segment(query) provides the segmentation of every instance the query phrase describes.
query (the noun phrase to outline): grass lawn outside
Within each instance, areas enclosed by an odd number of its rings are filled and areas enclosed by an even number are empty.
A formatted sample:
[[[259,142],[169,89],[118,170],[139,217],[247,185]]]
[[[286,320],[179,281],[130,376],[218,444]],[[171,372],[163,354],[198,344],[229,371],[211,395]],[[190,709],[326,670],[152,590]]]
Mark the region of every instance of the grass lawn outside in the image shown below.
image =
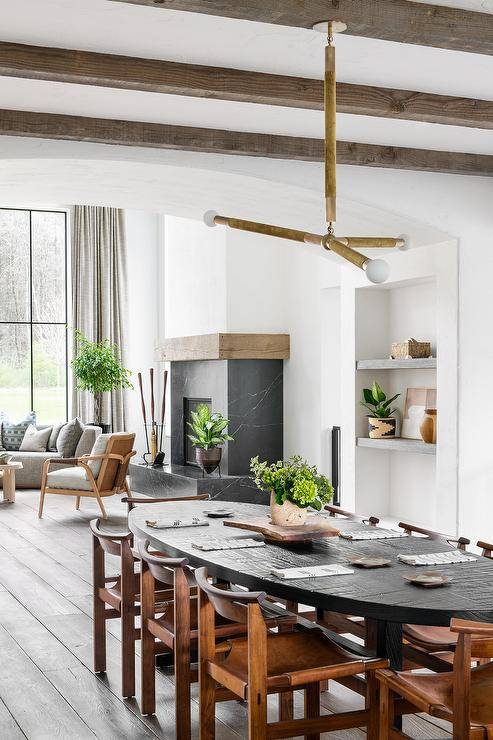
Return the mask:
[[[66,420],[65,387],[59,387],[39,388],[38,386],[35,390],[35,409],[37,417],[37,423],[42,424],[49,424],[64,421]],[[10,420],[14,422],[22,420],[32,409],[30,407],[30,396],[29,389],[25,388],[5,388],[0,388],[0,410],[5,412]]]

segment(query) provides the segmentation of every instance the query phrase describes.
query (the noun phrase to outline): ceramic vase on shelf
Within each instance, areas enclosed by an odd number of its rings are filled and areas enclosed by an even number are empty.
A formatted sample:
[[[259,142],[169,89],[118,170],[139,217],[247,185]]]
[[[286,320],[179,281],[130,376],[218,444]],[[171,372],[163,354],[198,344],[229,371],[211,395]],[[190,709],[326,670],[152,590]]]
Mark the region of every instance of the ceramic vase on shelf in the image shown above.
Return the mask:
[[[305,524],[308,509],[299,507],[291,501],[286,501],[281,505],[277,504],[275,500],[275,496],[273,492],[271,492],[270,504],[271,520],[272,524],[280,526],[300,526]]]
[[[375,417],[368,417],[369,433],[369,437],[373,439],[379,439],[392,437],[396,436],[397,419],[394,417],[383,418]]]
[[[423,418],[420,425],[420,433],[422,438],[425,443],[436,444],[436,433],[437,411],[436,409],[426,408]]]
[[[216,470],[220,464],[222,456],[222,447],[216,447],[206,450],[202,448],[196,447],[195,451],[196,461],[199,467],[206,473],[210,474]]]

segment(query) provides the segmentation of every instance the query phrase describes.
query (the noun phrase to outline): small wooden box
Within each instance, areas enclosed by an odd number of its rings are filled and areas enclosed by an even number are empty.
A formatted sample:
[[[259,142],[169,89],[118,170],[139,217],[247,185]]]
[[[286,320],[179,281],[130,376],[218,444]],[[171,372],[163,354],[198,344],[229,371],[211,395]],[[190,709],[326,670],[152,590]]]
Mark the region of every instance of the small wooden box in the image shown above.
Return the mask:
[[[422,342],[411,338],[404,342],[400,343],[392,343],[391,356],[392,359],[402,359],[429,358],[431,355],[431,343],[428,341]]]

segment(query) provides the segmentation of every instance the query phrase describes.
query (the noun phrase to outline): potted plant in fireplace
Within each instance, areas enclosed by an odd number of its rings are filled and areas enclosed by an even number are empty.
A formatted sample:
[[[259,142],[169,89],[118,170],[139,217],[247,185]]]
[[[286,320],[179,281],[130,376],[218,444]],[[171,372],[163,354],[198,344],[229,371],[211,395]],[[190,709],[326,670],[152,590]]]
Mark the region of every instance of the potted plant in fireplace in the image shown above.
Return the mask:
[[[232,436],[225,432],[230,420],[224,418],[220,412],[212,412],[208,405],[204,404],[200,404],[195,411],[190,412],[192,421],[187,423],[193,433],[187,435],[195,447],[196,461],[200,468],[204,471],[210,474],[220,465],[222,454],[222,445],[227,441],[234,441]]]
[[[368,417],[369,433],[369,438],[378,439],[390,437],[395,437],[397,420],[393,415],[396,410],[390,406],[397,399],[400,394],[397,394],[388,399],[385,393],[376,381],[374,381],[371,389],[363,388],[363,399],[360,403],[371,412]]]
[[[263,490],[270,491],[271,520],[273,524],[284,526],[299,526],[305,523],[309,507],[319,511],[332,500],[334,489],[327,477],[319,473],[315,466],[311,466],[300,456],[295,455],[285,461],[279,461],[269,465],[266,461],[260,462],[258,456],[251,459],[250,469],[254,476],[256,485]]]
[[[103,394],[120,388],[125,389],[132,389],[133,385],[130,381],[131,371],[125,368],[120,361],[118,347],[107,340],[99,342],[91,342],[81,331],[75,330],[76,344],[76,354],[71,364],[77,383],[77,390],[90,391],[94,396],[94,411],[95,419],[92,423],[101,427],[103,432],[110,432],[110,424],[102,423],[102,406]]]

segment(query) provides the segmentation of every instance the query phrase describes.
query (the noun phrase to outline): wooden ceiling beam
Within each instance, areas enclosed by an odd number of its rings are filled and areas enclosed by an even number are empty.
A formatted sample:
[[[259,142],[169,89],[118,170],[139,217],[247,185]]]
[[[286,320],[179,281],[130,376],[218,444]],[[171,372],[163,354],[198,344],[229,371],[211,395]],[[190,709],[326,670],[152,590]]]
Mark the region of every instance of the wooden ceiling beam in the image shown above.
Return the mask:
[[[346,34],[404,43],[491,55],[493,54],[493,15],[459,8],[421,3],[408,0],[311,0],[296,0],[256,0],[171,0],[111,0],[138,5],[219,16],[295,27],[310,28],[316,23],[323,20],[336,20],[345,22],[348,27]]]
[[[313,79],[173,62],[83,51],[0,42],[0,76],[6,76],[143,91],[317,110],[323,109],[323,81]],[[493,101],[489,101],[346,83],[337,83],[337,110],[344,113],[489,129],[493,129]]]
[[[42,139],[80,141],[113,145],[165,149],[315,162],[323,162],[323,140],[316,139],[172,125],[2,109],[0,113],[0,135],[38,138]],[[493,156],[343,142],[337,142],[337,159],[339,164],[481,176],[493,176]]]

